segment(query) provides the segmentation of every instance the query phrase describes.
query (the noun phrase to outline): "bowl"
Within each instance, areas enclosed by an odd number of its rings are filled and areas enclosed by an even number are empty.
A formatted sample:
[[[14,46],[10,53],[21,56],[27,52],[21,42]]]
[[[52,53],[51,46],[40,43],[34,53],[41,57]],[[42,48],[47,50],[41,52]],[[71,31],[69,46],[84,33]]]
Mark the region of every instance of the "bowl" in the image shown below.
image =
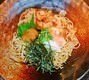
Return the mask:
[[[80,46],[77,50],[73,50],[72,56],[69,58],[66,64],[62,70],[59,70],[55,72],[50,75],[49,73],[42,74],[40,71],[36,71],[36,70],[33,66],[29,67],[25,64],[23,63],[19,63],[9,58],[9,57],[11,54],[12,53],[8,53],[8,46],[9,46],[8,42],[12,39],[13,35],[17,28],[17,24],[19,20],[20,14],[15,16],[14,18],[9,21],[5,21],[7,20],[7,16],[8,10],[12,7],[16,0],[13,1],[13,0],[8,3],[7,4],[7,0],[5,0],[0,6],[0,74],[4,79],[9,80],[78,80],[76,79],[89,80],[85,78],[83,75],[87,70],[89,74],[89,7],[86,2],[85,2],[82,0],[76,1],[78,0],[72,0],[70,4],[67,8],[66,6],[67,16],[74,24],[74,27],[77,28],[77,32],[76,35],[79,40],[80,44],[81,44]],[[83,77],[81,77],[82,75]]]

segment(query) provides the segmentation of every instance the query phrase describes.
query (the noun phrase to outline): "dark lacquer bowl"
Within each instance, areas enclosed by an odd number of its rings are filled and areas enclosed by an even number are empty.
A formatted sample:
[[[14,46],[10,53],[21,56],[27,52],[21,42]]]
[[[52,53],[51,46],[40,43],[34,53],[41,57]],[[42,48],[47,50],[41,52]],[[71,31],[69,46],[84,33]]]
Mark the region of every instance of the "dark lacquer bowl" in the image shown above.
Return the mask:
[[[10,59],[9,60],[9,55],[11,54],[7,54],[8,45],[8,41],[12,39],[12,36],[15,31],[16,31],[17,27],[17,25],[19,18],[20,15],[15,16],[11,21],[7,22],[5,22],[5,18],[7,15],[7,11],[8,11],[10,7],[12,7],[14,3],[17,0],[13,0],[8,3],[10,4],[8,4],[4,1],[0,6],[0,76],[0,80],[3,80],[2,77],[6,80],[77,80],[75,79],[82,80],[89,80],[89,78],[87,79],[89,71],[88,68],[89,70],[89,8],[87,4],[82,0],[76,1],[78,0],[72,0],[71,4],[66,8],[67,13],[67,17],[74,23],[74,27],[78,28],[77,29],[77,31],[76,36],[77,36],[79,40],[81,45],[78,49],[73,51],[72,56],[70,57],[62,70],[59,70],[51,74],[47,73],[43,74],[39,71],[36,71],[34,67],[29,67],[25,64],[18,63]],[[84,77],[83,73],[88,74]],[[88,71],[87,72],[87,73],[84,72]]]

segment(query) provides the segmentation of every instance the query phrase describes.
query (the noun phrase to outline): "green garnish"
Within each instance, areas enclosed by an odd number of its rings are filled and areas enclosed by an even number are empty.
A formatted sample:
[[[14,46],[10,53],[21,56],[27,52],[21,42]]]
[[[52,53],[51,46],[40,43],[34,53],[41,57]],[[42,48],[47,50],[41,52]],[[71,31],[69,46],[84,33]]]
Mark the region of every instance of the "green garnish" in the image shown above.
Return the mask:
[[[27,52],[25,56],[26,60],[28,63],[28,65],[32,65],[37,67],[37,70],[41,70],[43,73],[46,72],[51,72],[49,73],[54,72],[54,66],[52,62],[53,60],[51,59],[53,59],[52,55],[52,51],[51,48],[47,49],[44,44],[44,42],[47,42],[52,39],[52,37],[48,30],[49,29],[43,29],[40,33],[37,39],[28,45],[27,50]],[[31,28],[34,28],[36,26],[34,22],[34,16],[31,17],[33,18],[29,21],[31,22],[29,22],[19,25],[18,30],[18,36],[21,37],[23,37],[21,36],[25,33],[24,32]]]
[[[40,70],[44,73],[45,72],[49,72],[50,73],[54,72],[54,66],[52,62],[53,60],[51,59],[53,59],[51,46],[50,48],[46,48],[44,44],[44,42],[47,42],[52,39],[52,37],[48,30],[49,29],[43,29],[40,33],[37,39],[28,46],[28,48],[26,56],[26,60],[29,64],[30,65],[36,66],[38,71],[39,70]]]
[[[32,17],[30,21],[31,22],[24,23],[19,25],[18,28],[18,35],[17,33],[18,37],[23,37],[21,36],[25,33],[24,32],[31,28],[34,28],[36,25],[34,21],[34,15],[32,15]]]
[[[40,43],[49,42],[47,41],[52,40],[52,37],[47,28],[45,29],[43,29],[39,35],[38,39]]]
[[[38,67],[37,68],[37,70],[41,70],[43,72],[41,73],[47,72],[51,73],[54,72],[54,66],[52,62],[53,61],[52,58],[52,52],[51,47],[48,51],[45,47],[44,44],[40,43],[37,43],[36,41],[32,43],[31,43],[28,48],[26,56],[26,60],[30,66],[31,65]]]

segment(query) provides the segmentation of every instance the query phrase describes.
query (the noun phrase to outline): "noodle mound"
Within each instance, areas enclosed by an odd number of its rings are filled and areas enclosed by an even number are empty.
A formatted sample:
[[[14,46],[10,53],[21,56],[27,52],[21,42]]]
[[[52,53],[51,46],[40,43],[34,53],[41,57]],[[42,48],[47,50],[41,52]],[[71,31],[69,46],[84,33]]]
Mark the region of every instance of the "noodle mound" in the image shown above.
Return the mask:
[[[76,33],[76,29],[74,27],[72,22],[65,16],[65,12],[53,13],[52,11],[48,10],[37,9],[31,8],[32,9],[27,9],[26,11],[21,14],[18,25],[20,25],[20,24],[28,22],[30,20],[31,20],[32,15],[34,14],[34,20],[37,25],[37,30],[41,30],[45,28],[53,28],[53,30],[56,29],[60,32],[58,34],[62,35],[61,36],[65,41],[65,43],[61,45],[60,51],[57,51],[53,53],[53,64],[56,69],[60,69],[58,68],[62,69],[63,68],[63,64],[66,63],[67,59],[68,61],[69,56],[71,56],[73,49],[77,49],[79,46],[79,42],[75,34]],[[24,50],[26,46],[23,44],[25,44],[22,40],[18,40],[18,38],[14,38],[15,37],[17,36],[14,36],[13,39],[11,42],[11,48],[13,51],[14,52],[18,55],[20,54],[21,55],[24,60],[22,61],[26,60],[23,57],[24,57],[25,51],[26,50]],[[54,39],[56,39],[55,36],[57,36],[53,34],[51,29],[50,32],[51,33],[54,35]],[[16,43],[16,45],[14,44],[12,43]],[[18,48],[20,49],[15,49]],[[16,47],[17,46],[19,47]]]

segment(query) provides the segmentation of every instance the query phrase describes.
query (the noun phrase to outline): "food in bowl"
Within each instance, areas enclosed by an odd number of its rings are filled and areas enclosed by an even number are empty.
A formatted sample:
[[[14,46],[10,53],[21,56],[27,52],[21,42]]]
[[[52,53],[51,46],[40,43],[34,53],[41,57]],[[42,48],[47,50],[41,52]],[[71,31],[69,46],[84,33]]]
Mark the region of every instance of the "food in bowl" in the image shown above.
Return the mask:
[[[73,50],[73,49],[77,49],[80,45],[80,44],[75,34],[76,34],[76,28],[74,28],[73,23],[73,22],[66,17],[66,12],[58,12],[56,13],[50,10],[46,9],[31,8],[29,9],[28,9],[21,14],[18,24],[18,27],[17,32],[14,33],[13,38],[10,42],[10,51],[13,52],[13,56],[9,56],[13,59],[18,62],[22,62],[27,64],[28,65],[35,66],[37,70],[41,70],[43,74],[44,73],[47,72],[51,73],[56,71],[54,70],[62,69],[64,64],[66,64],[66,62],[71,55]]]

